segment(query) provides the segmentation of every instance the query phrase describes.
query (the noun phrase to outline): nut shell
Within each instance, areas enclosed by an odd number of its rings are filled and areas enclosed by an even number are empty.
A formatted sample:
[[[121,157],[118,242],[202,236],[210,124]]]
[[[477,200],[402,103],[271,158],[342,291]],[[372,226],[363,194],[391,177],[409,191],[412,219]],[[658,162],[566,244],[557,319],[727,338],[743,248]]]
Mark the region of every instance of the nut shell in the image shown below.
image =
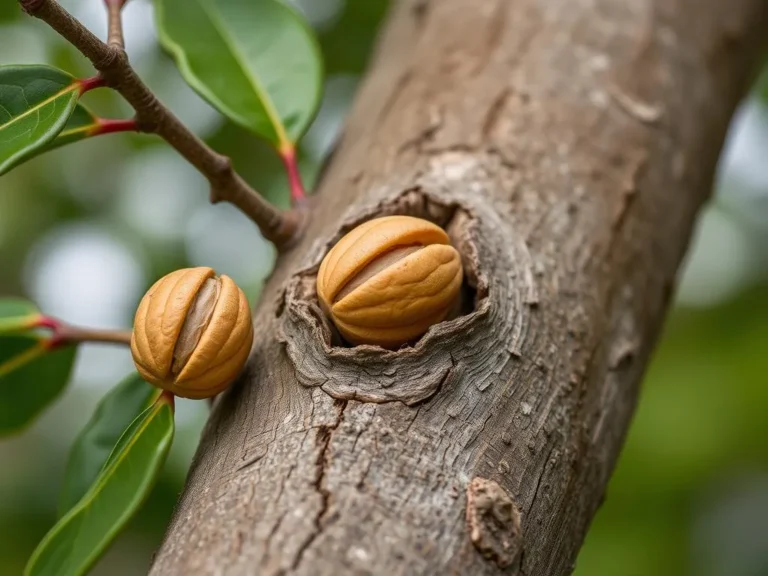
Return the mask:
[[[322,308],[331,318],[343,336],[353,344],[373,344],[388,348],[395,348],[420,336],[432,325],[445,319],[458,296],[463,276],[460,254],[450,245],[450,239],[444,230],[428,221],[408,216],[389,216],[368,221],[349,232],[328,253],[321,264],[317,280],[317,290]]]
[[[163,277],[152,286],[141,301],[136,313],[131,344],[132,355],[137,369],[145,380],[178,396],[196,399],[210,397],[224,390],[237,376],[247,360],[253,340],[253,329],[248,302],[242,290],[227,276],[216,277],[213,269],[204,267],[177,270]]]

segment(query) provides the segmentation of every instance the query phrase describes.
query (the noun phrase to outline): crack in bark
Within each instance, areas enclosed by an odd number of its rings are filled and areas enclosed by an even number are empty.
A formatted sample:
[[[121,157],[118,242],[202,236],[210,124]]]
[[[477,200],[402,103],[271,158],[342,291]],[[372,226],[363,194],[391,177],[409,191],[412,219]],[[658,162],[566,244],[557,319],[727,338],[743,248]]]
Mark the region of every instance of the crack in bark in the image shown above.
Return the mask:
[[[538,478],[531,503],[528,507],[526,513],[526,517],[530,516],[531,512],[536,501],[538,496],[541,485],[542,480],[547,470],[547,466],[550,460],[552,454],[555,448],[554,442],[547,454],[541,473]]]
[[[322,521],[328,510],[331,493],[324,485],[328,462],[328,452],[333,433],[341,424],[344,418],[344,412],[347,406],[348,401],[341,401],[336,421],[331,425],[318,427],[317,442],[320,447],[316,463],[316,476],[312,484],[322,499],[320,509],[314,521],[315,529],[308,537],[298,550],[291,569],[295,570],[300,565],[306,551],[323,531]]]

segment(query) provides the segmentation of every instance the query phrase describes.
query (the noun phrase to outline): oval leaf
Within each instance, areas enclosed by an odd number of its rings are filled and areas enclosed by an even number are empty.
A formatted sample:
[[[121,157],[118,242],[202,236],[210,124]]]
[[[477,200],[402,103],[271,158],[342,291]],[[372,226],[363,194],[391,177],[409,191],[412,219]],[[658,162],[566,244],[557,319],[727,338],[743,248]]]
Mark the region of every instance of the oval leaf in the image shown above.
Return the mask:
[[[116,444],[125,430],[140,414],[155,402],[162,392],[144,381],[138,374],[132,374],[121,382],[103,397],[90,420],[75,441],[70,452],[59,501],[59,515],[61,516],[71,509],[85,494],[94,482]]]
[[[65,72],[46,66],[0,66],[0,176],[14,166],[38,154],[64,127],[75,108],[80,92],[80,85],[77,80]]]
[[[18,431],[29,423],[61,393],[69,379],[76,353],[76,346],[67,346],[51,350],[47,341],[32,335],[0,336],[0,436]]]
[[[22,330],[27,330],[33,327],[35,323],[41,316],[36,306],[29,301],[17,298],[2,298],[0,301],[0,334]]]
[[[308,127],[319,105],[322,85],[322,63],[318,44],[310,28],[294,10],[278,0],[155,0],[158,26],[162,45],[173,55],[185,80],[215,107],[235,122],[265,138],[278,148],[292,147]]]
[[[132,423],[118,442],[104,467],[87,493],[46,535],[33,553],[25,570],[26,576],[78,576],[86,573],[139,508],[150,492],[162,467],[172,442],[174,427],[172,399],[162,396]]]

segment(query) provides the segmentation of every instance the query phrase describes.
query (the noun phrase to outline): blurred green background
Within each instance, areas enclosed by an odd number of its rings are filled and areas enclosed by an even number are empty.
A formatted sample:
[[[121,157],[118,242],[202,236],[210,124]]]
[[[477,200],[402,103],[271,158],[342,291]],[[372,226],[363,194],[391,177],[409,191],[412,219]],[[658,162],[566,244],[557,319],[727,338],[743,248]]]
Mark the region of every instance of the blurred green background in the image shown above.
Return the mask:
[[[681,276],[676,305],[643,387],[641,401],[615,475],[577,563],[576,576],[767,576],[768,568],[768,250],[768,74],[736,115],[720,165],[715,197],[702,216]],[[115,135],[87,141],[33,160],[0,180],[0,294],[29,296],[48,314],[91,327],[129,327],[139,298],[154,279],[174,268],[207,264],[237,280],[254,303],[275,255],[253,226],[230,205],[209,205],[205,181],[156,138],[137,135]],[[54,521],[56,501],[68,447],[104,391],[133,369],[128,350],[91,344],[80,350],[74,380],[61,400],[22,435],[0,442],[0,576],[20,574],[32,549]],[[133,62],[160,97],[215,148],[232,157],[238,169],[275,203],[286,205],[289,194],[278,162],[270,150],[240,129],[226,122],[188,88],[157,44],[149,0],[131,0],[125,12],[126,39]],[[309,183],[337,136],[387,6],[387,0],[294,0],[319,33],[326,61],[326,91],[321,113],[302,144],[302,169]],[[145,573],[177,499],[207,411],[204,402],[178,402],[178,431],[168,466],[147,505],[93,573],[116,576]],[[0,5],[0,63],[49,63],[83,76],[91,74],[87,62],[41,23],[22,16],[14,0],[1,0]],[[101,1],[64,0],[63,4],[103,38],[106,24]],[[91,106],[106,116],[125,117],[131,112],[110,94],[100,90],[87,96]]]

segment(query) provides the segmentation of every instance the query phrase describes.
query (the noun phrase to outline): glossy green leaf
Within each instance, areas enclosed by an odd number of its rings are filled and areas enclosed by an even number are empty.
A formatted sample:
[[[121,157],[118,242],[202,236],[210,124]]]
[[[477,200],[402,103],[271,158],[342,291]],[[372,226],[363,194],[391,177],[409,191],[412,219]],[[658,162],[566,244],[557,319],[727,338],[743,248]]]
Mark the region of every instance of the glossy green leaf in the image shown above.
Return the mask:
[[[35,305],[29,301],[17,298],[2,298],[0,301],[0,334],[5,333],[28,329],[32,327],[36,320],[40,318],[40,314]]]
[[[84,495],[97,477],[122,434],[139,415],[156,401],[162,391],[144,381],[139,375],[134,373],[115,386],[100,402],[91,418],[77,438],[70,452],[59,502],[59,515],[61,516],[71,509]]]
[[[30,422],[61,393],[69,379],[76,353],[76,346],[70,346],[49,350],[47,341],[33,335],[0,336],[0,436],[18,431]]]
[[[162,467],[171,445],[174,431],[173,401],[162,395],[157,401],[140,415],[129,427],[118,442],[104,467],[86,494],[46,535],[35,550],[25,570],[25,576],[78,576],[86,573],[139,508],[150,492]]]
[[[235,122],[263,137],[279,148],[291,147],[306,130],[315,114],[320,101],[322,82],[322,62],[317,42],[310,28],[294,10],[279,0],[155,0],[158,27],[162,45],[173,55],[186,81],[216,108]]]
[[[56,137],[56,138],[45,147],[44,151],[48,151],[64,145],[79,141],[92,136],[94,131],[98,128],[97,118],[88,108],[81,104],[78,104],[61,132]]]
[[[32,157],[41,152],[62,130],[75,109],[80,92],[77,80],[65,72],[46,66],[0,66],[0,175],[19,163]]]

